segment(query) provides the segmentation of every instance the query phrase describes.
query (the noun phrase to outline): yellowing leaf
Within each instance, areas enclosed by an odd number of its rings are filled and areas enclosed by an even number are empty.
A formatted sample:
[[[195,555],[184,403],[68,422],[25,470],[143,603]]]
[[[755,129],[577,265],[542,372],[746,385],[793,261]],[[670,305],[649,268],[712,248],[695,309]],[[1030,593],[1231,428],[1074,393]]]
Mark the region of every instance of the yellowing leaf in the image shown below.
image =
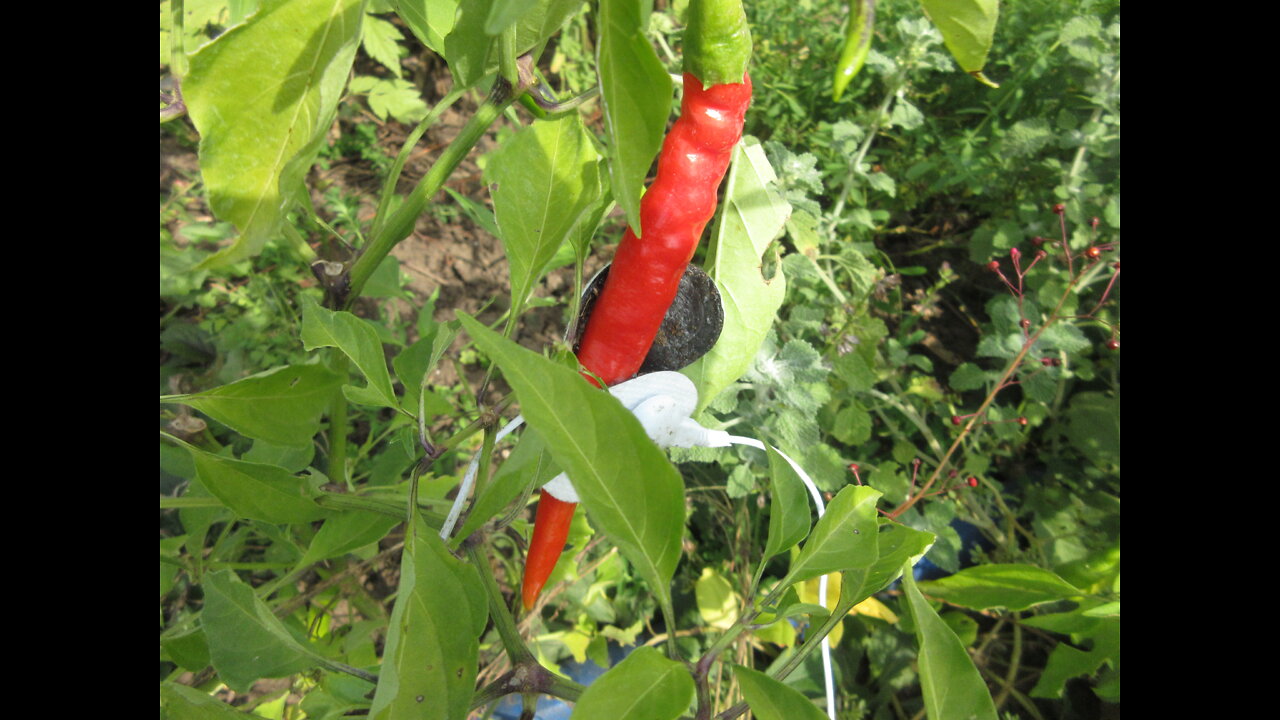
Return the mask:
[[[797,585],[797,594],[802,602],[817,605],[822,605],[829,610],[834,610],[839,600],[841,589],[841,574],[833,573],[826,576],[828,580],[828,585],[825,604],[819,603],[819,585],[821,577],[808,580]],[[843,624],[836,624],[828,635],[832,647],[837,646],[842,638],[843,632]]]
[[[898,623],[898,617],[886,606],[874,597],[869,597],[854,606],[851,612],[880,619],[892,624]]]
[[[695,584],[695,593],[700,616],[709,626],[726,631],[738,618],[736,596],[729,582],[708,566],[703,569],[701,577]]]
[[[575,631],[570,631],[565,633],[560,639],[570,651],[575,661],[581,663],[586,662],[586,654],[591,638],[583,633]]]

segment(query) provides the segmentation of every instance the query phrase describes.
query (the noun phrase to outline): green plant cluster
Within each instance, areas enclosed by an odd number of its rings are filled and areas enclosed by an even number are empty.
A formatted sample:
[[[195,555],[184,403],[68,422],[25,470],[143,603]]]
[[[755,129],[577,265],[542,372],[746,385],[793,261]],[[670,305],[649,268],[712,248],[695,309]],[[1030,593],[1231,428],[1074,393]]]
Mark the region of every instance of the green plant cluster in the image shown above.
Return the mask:
[[[830,0],[746,2],[756,94],[719,213],[697,258],[734,302],[718,348],[686,371],[699,389],[698,421],[773,446],[659,452],[628,413],[581,381],[568,347],[521,348],[528,310],[550,304],[571,324],[587,261],[636,208],[673,103],[669,75],[679,73],[687,3],[647,3],[363,2],[168,0],[161,4],[161,62],[184,93],[162,125],[162,147],[200,149],[199,170],[172,169],[161,191],[161,717],[480,717],[506,695],[544,693],[576,703],[575,717],[761,717],[824,717],[822,636],[832,642],[838,718],[1106,717],[1119,705],[1119,5],[1115,2],[1001,4],[980,82],[962,72],[942,13],[995,6],[995,2],[880,0],[865,63],[835,101],[831,84],[850,7]],[[472,317],[412,295],[391,249],[425,212],[445,223],[467,218],[503,243],[511,291]],[[236,153],[234,120],[264,113],[246,84],[222,84],[222,73],[250,73],[255,42],[280,37],[279,54],[318,52],[310,80],[285,86],[293,115],[270,174]],[[584,497],[565,552],[532,614],[512,613],[538,485],[564,469]],[[481,109],[409,195],[401,188],[405,159],[425,130],[466,93]],[[439,194],[453,168],[500,118],[494,149],[482,158],[487,197]],[[365,165],[385,188],[377,197],[318,181],[311,168],[341,162]],[[574,661],[610,666],[610,649],[642,646],[586,689],[557,674]],[[472,457],[478,460],[473,498],[451,535],[439,536]],[[421,67],[450,73],[458,90],[433,105],[423,98]],[[545,92],[582,102],[526,114],[515,102],[545,82]],[[799,478],[775,449],[796,460],[825,496],[827,515],[816,519]],[[563,298],[542,292],[548,271],[570,265],[576,277]],[[270,23],[305,24],[332,45],[274,35]],[[382,129],[399,124],[405,147],[385,147]],[[528,427],[496,439],[518,407]],[[912,574],[926,563],[941,577]],[[272,188],[246,199],[244,186]]]

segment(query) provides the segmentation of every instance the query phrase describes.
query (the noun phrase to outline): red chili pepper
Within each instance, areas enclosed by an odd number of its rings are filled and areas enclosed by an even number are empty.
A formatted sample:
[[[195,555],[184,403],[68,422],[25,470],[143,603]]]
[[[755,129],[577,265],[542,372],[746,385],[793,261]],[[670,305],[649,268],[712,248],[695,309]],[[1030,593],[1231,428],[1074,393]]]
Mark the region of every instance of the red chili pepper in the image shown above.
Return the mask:
[[[641,238],[628,228],[618,249],[603,289],[595,304],[580,343],[578,358],[582,366],[610,386],[632,377],[641,366],[678,289],[681,278],[717,205],[718,189],[742,133],[744,117],[751,98],[752,84],[746,73],[742,83],[719,84],[704,88],[702,81],[686,71],[681,115],[663,141],[655,180],[641,200]],[[563,550],[575,504],[566,502],[543,490],[529,550],[522,590],[524,609],[530,609]]]
[[[533,606],[541,589],[555,566],[564,547],[576,504],[562,501],[544,490],[541,494],[535,521],[535,527],[528,554],[522,591],[523,606],[527,610]]]

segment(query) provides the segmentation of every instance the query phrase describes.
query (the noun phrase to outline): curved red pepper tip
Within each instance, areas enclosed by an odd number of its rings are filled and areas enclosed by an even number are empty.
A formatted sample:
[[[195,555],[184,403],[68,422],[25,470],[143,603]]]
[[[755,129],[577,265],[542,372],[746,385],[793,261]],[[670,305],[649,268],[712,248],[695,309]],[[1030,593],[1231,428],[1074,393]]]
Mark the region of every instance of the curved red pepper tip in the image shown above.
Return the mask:
[[[529,546],[522,588],[523,607],[526,611],[532,608],[541,590],[555,566],[564,548],[572,518],[577,504],[562,501],[545,491],[541,495],[535,521],[535,528]]]

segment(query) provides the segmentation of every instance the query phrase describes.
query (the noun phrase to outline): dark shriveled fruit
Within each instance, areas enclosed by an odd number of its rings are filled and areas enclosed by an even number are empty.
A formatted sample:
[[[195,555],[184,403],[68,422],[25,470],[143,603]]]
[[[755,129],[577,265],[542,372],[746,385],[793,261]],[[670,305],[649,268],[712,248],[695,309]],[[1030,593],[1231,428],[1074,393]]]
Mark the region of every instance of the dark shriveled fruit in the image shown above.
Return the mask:
[[[678,370],[691,364],[711,349],[718,339],[723,327],[724,313],[721,298],[714,281],[698,266],[689,264],[680,280],[677,294],[664,317],[658,332],[637,374],[668,370]],[[574,336],[579,337],[591,313],[595,301],[604,285],[609,269],[608,266],[592,279],[584,293],[581,313]]]

